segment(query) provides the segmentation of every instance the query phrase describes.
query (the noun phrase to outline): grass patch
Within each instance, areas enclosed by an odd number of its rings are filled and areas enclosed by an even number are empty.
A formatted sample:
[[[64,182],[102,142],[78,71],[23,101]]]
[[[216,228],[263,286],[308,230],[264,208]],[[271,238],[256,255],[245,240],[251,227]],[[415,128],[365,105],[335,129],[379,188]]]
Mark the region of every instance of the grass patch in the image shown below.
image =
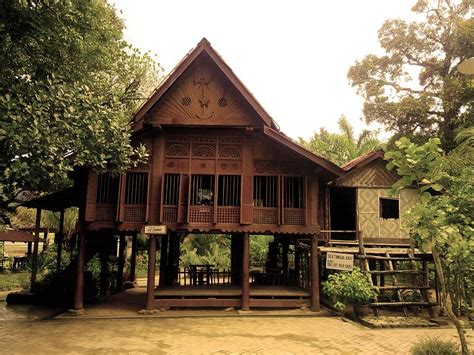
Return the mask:
[[[30,282],[30,272],[13,272],[5,271],[0,274],[0,291],[8,291],[12,290],[25,289],[29,288]]]
[[[438,339],[425,338],[411,348],[411,353],[414,355],[443,355],[460,354],[458,345],[451,341],[446,341]]]

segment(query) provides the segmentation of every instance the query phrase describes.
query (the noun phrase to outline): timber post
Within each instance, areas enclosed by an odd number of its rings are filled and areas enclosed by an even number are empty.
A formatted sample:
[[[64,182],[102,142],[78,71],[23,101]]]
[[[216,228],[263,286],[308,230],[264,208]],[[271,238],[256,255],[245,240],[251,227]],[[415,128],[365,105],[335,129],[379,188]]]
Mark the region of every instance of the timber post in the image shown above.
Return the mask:
[[[36,283],[36,279],[38,266],[38,260],[39,238],[40,233],[41,213],[41,208],[37,208],[35,226],[35,231],[33,247],[32,266],[30,292],[34,292],[35,287]]]
[[[61,268],[62,248],[63,241],[64,237],[64,217],[65,211],[63,208],[60,213],[59,228],[58,234],[56,239],[57,245],[57,263],[56,267],[58,272],[59,272]]]
[[[311,311],[320,311],[320,295],[319,274],[319,266],[318,247],[317,242],[318,244],[318,239],[316,234],[311,235]]]
[[[120,292],[123,290],[124,267],[125,263],[125,258],[124,254],[125,252],[126,240],[124,235],[120,235],[119,240],[119,248],[118,263],[117,284],[117,291]]]
[[[133,283],[135,282],[136,276],[136,264],[137,244],[137,235],[135,232],[132,237],[132,246],[131,253],[130,268],[130,272],[129,281]]]
[[[154,303],[155,281],[155,275],[156,253],[156,235],[149,235],[148,263],[147,284],[146,311],[153,312],[155,307]]]
[[[83,309],[84,282],[84,269],[85,249],[85,245],[84,226],[80,226],[78,234],[78,250],[76,268],[76,279],[74,301],[73,308],[73,312],[78,314],[82,313]]]
[[[242,251],[242,300],[241,309],[244,311],[249,311],[249,253],[249,234],[246,232],[242,234],[243,253]]]
[[[168,283],[166,283],[167,278],[166,273],[167,275],[167,270],[168,248],[168,239],[169,239],[168,235],[165,235],[161,237],[160,256],[160,260],[159,281],[159,286],[164,286]]]

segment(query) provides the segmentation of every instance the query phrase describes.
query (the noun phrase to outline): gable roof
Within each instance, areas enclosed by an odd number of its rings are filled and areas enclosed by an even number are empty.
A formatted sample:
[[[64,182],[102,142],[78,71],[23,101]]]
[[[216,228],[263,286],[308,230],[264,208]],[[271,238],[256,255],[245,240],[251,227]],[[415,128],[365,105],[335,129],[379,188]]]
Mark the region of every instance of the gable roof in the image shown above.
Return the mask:
[[[354,159],[343,165],[342,164],[342,168],[345,172],[346,173],[355,169],[361,168],[362,167],[377,159],[384,159],[384,152],[381,150],[375,150],[362,155]]]
[[[316,154],[297,143],[287,136],[280,132],[273,129],[269,127],[264,127],[263,131],[265,135],[277,141],[298,154],[308,159],[312,162],[322,167],[338,177],[344,174],[344,171],[337,165],[333,163],[327,159]]]
[[[263,121],[265,125],[273,128],[278,129],[278,126],[245,85],[241,81],[210,44],[204,37],[193,50],[191,50],[178,64],[138,110],[132,119],[134,130],[139,130],[142,126],[145,114],[160,100],[171,87],[193,63],[198,58],[203,54],[207,54],[212,61],[232,84]]]

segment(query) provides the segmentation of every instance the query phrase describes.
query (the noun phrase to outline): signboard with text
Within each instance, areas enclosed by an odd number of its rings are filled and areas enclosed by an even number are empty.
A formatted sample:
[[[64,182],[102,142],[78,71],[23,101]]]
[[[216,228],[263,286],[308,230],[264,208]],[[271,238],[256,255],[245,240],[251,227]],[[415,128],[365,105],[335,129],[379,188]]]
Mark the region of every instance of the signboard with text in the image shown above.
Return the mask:
[[[354,262],[354,255],[352,254],[347,254],[339,253],[329,252],[327,253],[326,262],[326,268],[329,269],[347,271],[351,271],[353,270]]]
[[[144,234],[157,235],[166,235],[167,233],[167,229],[166,225],[145,225],[143,231]]]

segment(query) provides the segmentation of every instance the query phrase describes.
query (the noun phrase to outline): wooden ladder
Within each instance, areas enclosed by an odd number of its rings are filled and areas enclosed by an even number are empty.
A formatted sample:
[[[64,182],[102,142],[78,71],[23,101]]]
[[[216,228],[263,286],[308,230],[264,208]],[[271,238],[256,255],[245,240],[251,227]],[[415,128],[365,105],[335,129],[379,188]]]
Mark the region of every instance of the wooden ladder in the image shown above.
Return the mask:
[[[379,316],[379,308],[384,307],[401,307],[406,317],[408,315],[408,306],[416,306],[427,307],[431,318],[435,316],[432,307],[437,304],[429,302],[429,294],[428,261],[414,256],[414,250],[408,247],[406,255],[391,255],[389,250],[385,251],[384,255],[368,255],[364,246],[362,237],[359,235],[359,255],[361,270],[367,275],[370,285],[377,291],[377,295],[374,300],[370,305],[372,307],[375,316]],[[422,301],[406,301],[404,296],[402,290],[419,290],[422,297]],[[386,291],[395,291],[396,299],[394,302],[384,302],[379,300],[380,293]],[[410,269],[397,269],[393,266],[395,261],[410,261]],[[397,275],[411,275],[411,282],[407,285],[400,285]],[[383,270],[372,270],[370,265],[369,260],[373,260],[382,262],[384,266]],[[392,281],[392,285],[385,285],[385,276],[389,276]],[[417,262],[422,262],[422,270],[419,270]],[[373,276],[381,276],[375,282]]]

